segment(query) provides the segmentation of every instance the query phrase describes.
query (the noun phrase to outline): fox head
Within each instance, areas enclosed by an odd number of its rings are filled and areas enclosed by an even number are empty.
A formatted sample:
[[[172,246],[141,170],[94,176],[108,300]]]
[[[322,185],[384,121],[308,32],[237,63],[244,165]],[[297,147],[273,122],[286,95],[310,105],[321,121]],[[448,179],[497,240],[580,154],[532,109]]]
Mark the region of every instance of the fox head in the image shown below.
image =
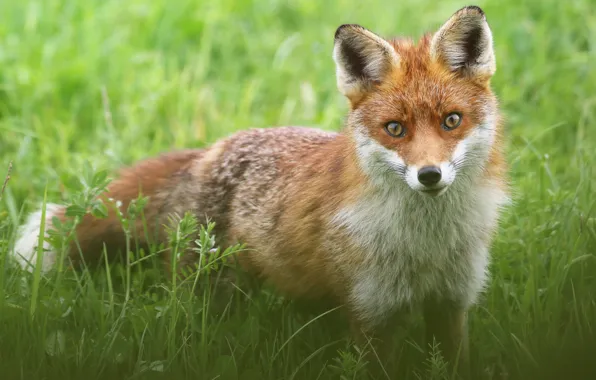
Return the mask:
[[[338,89],[349,99],[348,132],[352,138],[361,167],[372,180],[382,184],[405,183],[413,190],[432,196],[443,195],[453,183],[471,181],[480,176],[488,161],[497,132],[498,120],[497,101],[490,88],[490,80],[496,68],[491,31],[482,10],[474,5],[459,10],[433,34],[427,34],[416,45],[408,40],[386,40],[359,25],[349,24],[340,26],[336,31],[333,56],[335,62]]]

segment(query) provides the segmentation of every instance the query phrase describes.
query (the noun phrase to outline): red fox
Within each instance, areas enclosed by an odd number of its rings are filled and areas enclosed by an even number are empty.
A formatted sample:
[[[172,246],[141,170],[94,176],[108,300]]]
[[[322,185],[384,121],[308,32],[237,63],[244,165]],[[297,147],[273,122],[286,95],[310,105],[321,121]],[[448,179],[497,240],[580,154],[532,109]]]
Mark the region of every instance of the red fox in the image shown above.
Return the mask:
[[[498,102],[489,83],[496,69],[492,35],[483,10],[473,5],[458,10],[434,33],[428,33],[416,43],[407,39],[386,39],[356,24],[341,25],[335,33],[333,53],[338,89],[350,101],[346,126],[337,133],[302,127],[282,127],[242,130],[205,148],[164,154],[124,169],[102,197],[120,201],[123,209],[142,192],[147,198],[146,219],[162,226],[170,215],[190,211],[202,222],[215,221],[215,235],[222,246],[242,243],[250,248],[236,257],[243,271],[267,282],[289,297],[313,298],[330,296],[346,308],[355,331],[376,334],[394,313],[421,305],[429,339],[436,338],[448,360],[456,355],[467,361],[466,314],[486,285],[490,246],[502,208],[509,200]],[[76,230],[78,245],[72,245],[70,260],[95,260],[101,256],[104,245],[114,254],[124,249],[125,236],[113,209],[105,219],[86,215]],[[20,263],[34,262],[40,219],[39,211],[28,218],[12,251]],[[65,207],[49,205],[46,218],[65,218]],[[56,255],[49,250],[43,258],[43,271],[55,265]],[[166,239],[163,227],[153,238]],[[139,244],[148,243],[140,237]]]

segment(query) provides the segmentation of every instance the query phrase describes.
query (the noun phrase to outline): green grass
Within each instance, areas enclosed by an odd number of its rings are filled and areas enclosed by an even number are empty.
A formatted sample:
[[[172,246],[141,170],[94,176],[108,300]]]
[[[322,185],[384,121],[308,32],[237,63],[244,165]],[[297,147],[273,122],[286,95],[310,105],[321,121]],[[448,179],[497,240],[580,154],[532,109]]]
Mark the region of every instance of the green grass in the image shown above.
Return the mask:
[[[339,130],[348,106],[336,89],[331,51],[335,28],[342,23],[359,23],[385,35],[417,35],[435,28],[464,3],[456,1],[342,1],[158,0],[0,1],[0,173],[13,162],[12,175],[0,202],[0,371],[3,379],[182,379],[290,379],[365,378],[358,352],[326,318],[296,310],[300,308],[267,292],[248,302],[239,301],[223,311],[206,312],[215,296],[206,290],[194,299],[162,279],[151,266],[66,274],[49,277],[24,276],[10,265],[5,256],[26,213],[43,202],[71,203],[90,193],[80,180],[169,149],[204,146],[238,129],[288,124],[303,125]],[[563,379],[562,370],[571,379],[594,378],[596,311],[596,219],[593,194],[596,183],[596,10],[592,0],[566,2],[551,0],[478,1],[486,12],[494,34],[498,66],[493,84],[507,119],[507,145],[515,202],[506,212],[492,250],[491,285],[470,318],[475,379]],[[414,320],[412,328],[399,336],[408,342],[399,363],[409,379],[441,378],[433,374],[441,365],[416,364],[421,324]]]

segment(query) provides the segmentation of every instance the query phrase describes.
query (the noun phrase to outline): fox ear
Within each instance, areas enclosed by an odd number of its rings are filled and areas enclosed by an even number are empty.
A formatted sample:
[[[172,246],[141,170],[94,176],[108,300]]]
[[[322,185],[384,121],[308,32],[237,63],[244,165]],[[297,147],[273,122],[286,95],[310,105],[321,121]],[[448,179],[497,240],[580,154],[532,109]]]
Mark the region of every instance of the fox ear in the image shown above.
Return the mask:
[[[364,93],[370,90],[372,86],[382,81],[390,71],[393,66],[398,64],[399,58],[393,47],[384,39],[361,26],[353,24],[345,24],[336,29],[333,56],[336,66],[336,76],[338,89],[353,103],[358,101]]]
[[[484,80],[489,80],[496,70],[496,63],[493,48],[492,34],[482,9],[476,6],[468,6],[457,11],[432,37],[430,48],[431,57],[445,64],[452,71]]]

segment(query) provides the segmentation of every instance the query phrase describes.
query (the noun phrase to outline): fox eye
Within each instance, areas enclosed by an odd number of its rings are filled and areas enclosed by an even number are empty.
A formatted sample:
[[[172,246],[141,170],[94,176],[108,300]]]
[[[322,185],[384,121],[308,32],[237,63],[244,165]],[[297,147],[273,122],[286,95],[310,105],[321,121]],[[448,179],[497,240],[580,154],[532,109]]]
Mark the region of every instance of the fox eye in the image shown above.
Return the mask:
[[[399,122],[391,121],[386,124],[384,129],[390,136],[395,137],[402,137],[405,135],[406,129]]]
[[[449,131],[454,129],[458,127],[461,124],[462,118],[461,114],[457,113],[458,112],[454,112],[447,115],[447,116],[444,120],[442,125],[444,129]]]

